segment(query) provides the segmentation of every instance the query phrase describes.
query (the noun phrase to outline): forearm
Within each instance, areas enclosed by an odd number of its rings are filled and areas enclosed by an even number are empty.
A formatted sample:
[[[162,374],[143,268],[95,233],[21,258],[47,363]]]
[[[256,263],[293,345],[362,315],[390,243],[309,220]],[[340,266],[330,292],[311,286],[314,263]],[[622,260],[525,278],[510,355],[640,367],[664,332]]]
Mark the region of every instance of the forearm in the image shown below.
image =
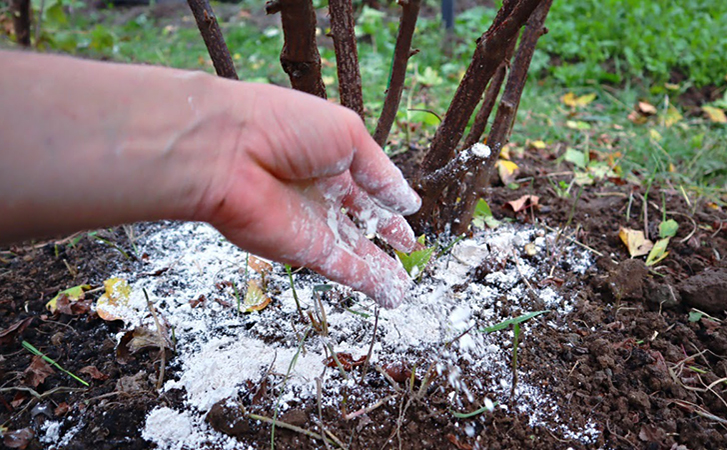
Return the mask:
[[[232,103],[218,93],[218,79],[204,74],[149,67],[99,63],[66,58],[17,52],[0,52],[0,66],[4,67],[0,80],[0,150],[3,154],[0,169],[0,240],[5,242],[41,235],[143,220],[193,218],[212,178],[218,153],[244,130],[244,114],[231,114]]]

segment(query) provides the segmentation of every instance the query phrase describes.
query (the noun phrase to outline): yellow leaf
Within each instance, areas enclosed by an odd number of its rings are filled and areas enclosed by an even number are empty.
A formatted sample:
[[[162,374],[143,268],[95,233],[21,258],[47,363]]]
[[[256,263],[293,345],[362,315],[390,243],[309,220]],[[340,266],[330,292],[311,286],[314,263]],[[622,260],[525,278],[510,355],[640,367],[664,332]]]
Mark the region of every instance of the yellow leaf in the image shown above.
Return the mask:
[[[256,280],[249,280],[246,294],[244,300],[245,307],[244,312],[260,311],[269,305],[272,300],[268,297],[267,297],[259,285]]]
[[[507,160],[499,159],[496,164],[499,176],[504,185],[507,185],[513,182],[517,173],[518,169],[517,164]]]
[[[591,125],[586,122],[582,121],[578,121],[568,120],[565,125],[569,128],[579,130],[587,130],[591,129]]]
[[[662,137],[662,136],[658,131],[654,129],[650,129],[649,132],[651,139],[652,139],[657,142],[661,141]]]
[[[678,90],[680,89],[680,85],[678,84],[669,83],[665,83],[665,88],[669,90]]]
[[[96,311],[100,318],[107,321],[122,320],[126,322],[130,321],[128,306],[131,289],[126,280],[114,277],[104,281],[105,293],[97,300],[96,307]]]
[[[533,148],[540,149],[545,149],[546,147],[546,145],[544,141],[540,140],[537,140],[530,143],[530,144]]]
[[[634,230],[622,227],[619,228],[619,237],[626,246],[631,257],[636,257],[648,254],[655,244],[645,237],[643,231]]]
[[[669,108],[667,109],[666,116],[664,120],[665,127],[670,127],[675,124],[679,122],[683,117],[681,113],[672,105],[669,105]]]
[[[85,295],[85,291],[91,289],[91,286],[87,284],[83,284],[69,288],[65,290],[61,291],[46,304],[46,308],[52,313],[56,312],[58,298],[62,295],[66,295],[70,301],[76,301],[84,299]]]
[[[670,238],[665,238],[658,240],[649,253],[646,260],[646,266],[651,266],[657,264],[667,256],[669,252],[666,249],[669,242]]]
[[[582,96],[576,97],[574,93],[570,92],[561,97],[561,101],[568,106],[573,108],[586,106],[592,102],[596,97],[596,93],[587,94]]]
[[[718,123],[727,123],[727,116],[722,109],[710,106],[703,106],[702,109],[707,116],[711,122]]]

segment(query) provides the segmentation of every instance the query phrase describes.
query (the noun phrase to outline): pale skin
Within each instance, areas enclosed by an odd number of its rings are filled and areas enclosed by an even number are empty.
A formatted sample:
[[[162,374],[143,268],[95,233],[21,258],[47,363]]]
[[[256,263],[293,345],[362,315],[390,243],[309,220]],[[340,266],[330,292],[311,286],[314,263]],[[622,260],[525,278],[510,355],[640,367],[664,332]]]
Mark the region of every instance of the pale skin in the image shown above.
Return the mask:
[[[316,97],[279,87],[230,81],[205,74],[155,67],[102,63],[57,56],[0,51],[0,208],[0,242],[7,243],[25,239],[133,222],[164,219],[208,221],[239,247],[265,258],[311,269],[365,293],[387,308],[399,305],[411,285],[402,265],[367,239],[340,207],[344,206],[352,217],[363,220],[394,248],[409,252],[416,244],[413,233],[402,216],[417,211],[420,200],[352,111]]]

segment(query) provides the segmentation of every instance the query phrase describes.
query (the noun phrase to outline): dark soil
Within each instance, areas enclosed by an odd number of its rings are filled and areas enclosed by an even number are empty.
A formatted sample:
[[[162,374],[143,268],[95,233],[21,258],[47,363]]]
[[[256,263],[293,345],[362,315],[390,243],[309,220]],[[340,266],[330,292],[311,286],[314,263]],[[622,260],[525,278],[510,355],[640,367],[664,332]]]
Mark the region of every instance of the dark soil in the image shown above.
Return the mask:
[[[559,401],[559,413],[574,425],[584,426],[590,420],[596,423],[601,436],[593,448],[700,449],[727,448],[727,359],[727,328],[722,328],[727,302],[727,240],[726,213],[704,199],[688,198],[668,187],[652,186],[648,193],[646,228],[651,238],[656,240],[664,203],[669,217],[680,223],[678,232],[669,245],[670,255],[654,269],[647,268],[641,259],[630,259],[618,236],[619,225],[642,230],[645,186],[606,182],[586,187],[579,197],[559,198],[546,175],[560,169],[534,153],[517,162],[522,169],[520,189],[493,187],[487,197],[496,217],[543,224],[558,229],[569,223],[569,229],[563,231],[564,242],[574,239],[600,253],[595,266],[580,278],[569,273],[568,267],[559,267],[552,278],[561,291],[578,299],[566,332],[540,326],[521,346],[519,365],[539,379],[544,390]],[[153,447],[140,436],[146,413],[159,404],[182,405],[185,393],[176,390],[158,396],[154,388],[159,368],[158,352],[141,353],[129,362],[117,355],[115,335],[121,328],[90,313],[50,315],[44,304],[61,289],[87,283],[96,288],[116,269],[144,270],[144,254],[137,259],[128,236],[120,229],[101,233],[114,247],[85,234],[74,246],[67,240],[11,247],[0,252],[0,333],[31,317],[24,331],[0,335],[0,421],[8,430],[5,445],[26,441],[29,449],[46,448],[36,438],[44,421],[69,416],[82,419],[85,425],[65,448],[131,449]],[[446,394],[435,388],[421,401],[412,401],[399,424],[400,404],[394,401],[371,412],[367,420],[343,421],[340,410],[324,408],[323,420],[336,436],[345,436],[347,448],[457,448],[585,448],[577,441],[563,440],[546,427],[528,425],[528,415],[499,410],[482,418],[473,438],[463,433],[463,421],[449,415]],[[246,421],[233,407],[218,405],[207,417],[213,428],[262,447],[269,442],[270,427]],[[56,370],[39,383],[29,374],[32,357],[19,343],[28,341],[72,372],[92,382],[88,389]],[[315,427],[316,404],[302,405],[285,413],[281,420],[305,428]],[[322,448],[320,443],[292,431],[276,430],[277,448]],[[516,216],[505,203],[526,194],[540,196],[540,210]],[[371,371],[365,381],[381,398],[394,390],[380,374]],[[273,394],[258,388],[242,402],[250,411],[272,416],[258,405],[261,397]],[[399,156],[400,165],[410,172],[416,165],[416,150]],[[94,366],[100,373],[94,380],[83,367]],[[175,377],[171,360],[166,377]],[[144,225],[138,225],[135,233],[144,233]],[[13,435],[19,430],[31,430],[25,435]]]

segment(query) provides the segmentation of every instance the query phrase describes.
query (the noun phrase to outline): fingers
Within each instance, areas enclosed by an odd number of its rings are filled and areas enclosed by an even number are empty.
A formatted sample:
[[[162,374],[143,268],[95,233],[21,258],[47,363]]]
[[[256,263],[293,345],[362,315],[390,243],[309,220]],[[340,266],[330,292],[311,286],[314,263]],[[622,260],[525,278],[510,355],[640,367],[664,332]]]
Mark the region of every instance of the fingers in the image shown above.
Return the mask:
[[[341,204],[346,207],[351,215],[358,220],[366,235],[377,232],[381,238],[397,250],[410,253],[416,245],[416,240],[413,231],[406,220],[400,214],[395,214],[378,206],[364,191],[354,184],[349,173],[345,172],[340,175],[319,180],[316,183],[325,198],[330,202]]]
[[[357,184],[364,190],[381,206],[403,215],[409,215],[414,213],[421,207],[421,200],[418,195],[409,185],[398,168],[392,163],[388,157],[365,130],[355,129],[354,139],[356,151],[349,170]]]
[[[284,180],[301,180],[332,176],[350,170],[354,181],[381,206],[397,213],[407,215],[416,212],[421,204],[421,199],[409,186],[401,172],[390,160],[369,134],[360,118],[353,111],[310,95],[271,86],[256,86],[258,93],[253,121],[258,132],[258,138],[251,141],[249,151],[257,162],[275,176]]]
[[[381,305],[389,308],[398,306],[409,290],[411,281],[400,263],[389,256],[363,236],[354,224],[341,212],[340,205],[327,205],[315,199],[318,189],[311,185],[294,187],[283,183],[259,168],[245,174],[246,181],[230,191],[219,217],[228,218],[215,224],[234,243],[260,256],[301,266],[305,266],[333,280],[350,286],[370,296]],[[248,193],[250,183],[255,186],[255,195]]]

